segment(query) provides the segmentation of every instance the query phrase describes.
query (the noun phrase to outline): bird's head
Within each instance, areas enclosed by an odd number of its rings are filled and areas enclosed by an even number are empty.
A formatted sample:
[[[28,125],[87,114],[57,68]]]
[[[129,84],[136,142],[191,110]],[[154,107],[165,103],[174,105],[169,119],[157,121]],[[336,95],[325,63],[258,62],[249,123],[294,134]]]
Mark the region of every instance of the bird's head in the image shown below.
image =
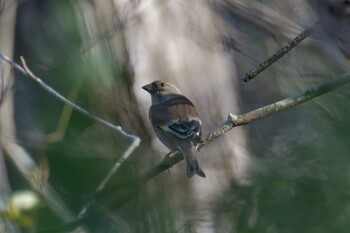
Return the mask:
[[[153,96],[156,95],[160,97],[163,96],[171,94],[181,94],[181,91],[174,85],[168,82],[163,81],[159,80],[156,80],[151,83],[144,86],[142,88],[148,92]]]

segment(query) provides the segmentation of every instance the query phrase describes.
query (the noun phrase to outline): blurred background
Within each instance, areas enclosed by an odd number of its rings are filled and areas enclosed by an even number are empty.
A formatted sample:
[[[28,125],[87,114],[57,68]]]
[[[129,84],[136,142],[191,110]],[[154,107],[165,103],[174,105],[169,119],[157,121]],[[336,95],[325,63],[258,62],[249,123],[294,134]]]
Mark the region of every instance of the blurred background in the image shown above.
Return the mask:
[[[83,108],[141,138],[141,144],[122,165],[90,208],[79,228],[57,229],[58,232],[185,232],[213,233],[218,232],[312,232],[348,232],[350,225],[350,126],[349,90],[345,87],[288,110],[235,129],[201,150],[198,156],[199,162],[208,178],[187,178],[183,161],[141,186],[135,186],[133,180],[158,163],[168,151],[153,134],[148,119],[150,95],[140,88],[153,80],[162,79],[174,83],[195,103],[203,122],[203,134],[207,135],[224,121],[229,113],[241,114],[277,101],[324,82],[349,70],[350,44],[350,0],[292,0],[288,1],[268,0],[145,0],[141,1],[105,0],[0,0],[0,51],[20,64],[19,56],[24,56],[30,69],[46,83]],[[0,232],[55,232],[53,228],[74,220],[86,201],[129,145],[121,136],[67,106],[1,60],[0,65]],[[247,71],[266,59],[295,36],[317,22],[317,27],[311,36],[254,80],[247,83],[240,81]],[[34,210],[22,211],[13,206],[15,195],[31,189],[40,201]]]

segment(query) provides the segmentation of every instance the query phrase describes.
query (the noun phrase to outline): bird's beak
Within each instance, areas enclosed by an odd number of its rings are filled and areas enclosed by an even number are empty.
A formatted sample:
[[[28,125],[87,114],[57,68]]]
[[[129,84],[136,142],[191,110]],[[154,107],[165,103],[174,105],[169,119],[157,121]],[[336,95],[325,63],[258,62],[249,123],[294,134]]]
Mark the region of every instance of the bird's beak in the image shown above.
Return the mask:
[[[142,87],[142,88],[148,92],[151,93],[152,89],[152,85],[150,84],[148,84]]]

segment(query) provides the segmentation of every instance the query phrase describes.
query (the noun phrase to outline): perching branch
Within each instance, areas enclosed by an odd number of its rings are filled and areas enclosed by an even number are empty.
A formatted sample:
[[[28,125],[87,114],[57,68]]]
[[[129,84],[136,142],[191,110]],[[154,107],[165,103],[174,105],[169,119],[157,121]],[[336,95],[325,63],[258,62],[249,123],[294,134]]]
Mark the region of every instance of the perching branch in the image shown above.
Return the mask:
[[[295,47],[306,38],[314,31],[315,27],[316,26],[311,26],[313,27],[308,28],[302,32],[296,37],[285,45],[285,46],[281,48],[274,54],[265,61],[260,64],[256,67],[247,72],[242,80],[245,82],[247,82],[253,79],[260,73],[278,60],[286,54]]]
[[[202,143],[197,146],[197,150],[201,149],[224,134],[231,130],[235,127],[248,124],[249,123],[266,117],[278,112],[288,109],[334,90],[347,84],[350,82],[350,72],[341,75],[336,77],[332,80],[314,87],[306,90],[300,93],[266,106],[241,115],[236,115],[230,114],[225,122],[217,129],[211,133],[204,139]],[[177,163],[184,159],[182,153],[176,153],[171,156],[169,160],[164,159],[160,163],[146,171],[142,179],[142,180],[146,181],[166,170],[170,168]]]

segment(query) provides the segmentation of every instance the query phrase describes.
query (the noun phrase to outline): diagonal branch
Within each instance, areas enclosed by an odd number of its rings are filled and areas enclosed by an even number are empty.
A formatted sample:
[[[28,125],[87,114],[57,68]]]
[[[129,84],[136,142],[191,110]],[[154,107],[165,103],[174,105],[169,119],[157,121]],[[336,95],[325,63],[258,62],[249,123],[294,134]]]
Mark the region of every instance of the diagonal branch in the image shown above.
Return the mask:
[[[38,77],[30,71],[30,70],[27,66],[25,61],[23,57],[21,57],[21,62],[22,60],[23,67],[14,62],[1,52],[0,53],[0,58],[4,60],[11,65],[11,66],[24,75],[31,78],[45,90],[63,102],[69,105],[78,111],[90,118],[100,123],[105,126],[110,128],[119,133],[122,137],[128,141],[140,141],[139,137],[129,134],[126,133],[120,126],[116,126],[90,113],[86,110],[74,103],[67,99],[55,90],[48,85]]]
[[[44,89],[51,94],[63,102],[69,105],[78,111],[82,113],[92,119],[112,129],[117,132],[125,139],[129,141],[140,141],[140,139],[136,136],[128,134],[119,126],[116,126],[92,114],[78,105],[70,101],[56,91],[45,83],[38,77],[32,73],[30,69],[27,66],[25,61],[23,57],[21,57],[21,59],[24,69],[20,68],[19,71],[20,71],[27,76],[31,78],[36,82]],[[2,57],[2,53],[0,53],[1,58]],[[19,66],[13,66],[16,68]],[[5,61],[9,62],[8,60]]]
[[[247,82],[255,78],[256,76],[267,68],[285,55],[291,50],[296,47],[296,46],[310,35],[312,34],[315,28],[315,26],[313,26],[306,29],[302,32],[296,37],[292,40],[287,43],[286,45],[281,48],[274,54],[265,61],[260,64],[256,67],[247,72],[242,80],[245,82]]]
[[[349,83],[350,81],[350,72],[349,72],[336,77],[332,80],[314,87],[306,90],[300,93],[263,107],[241,115],[236,115],[230,114],[225,122],[217,129],[211,133],[204,139],[202,143],[197,146],[197,150],[201,149],[221,136],[231,130],[235,127],[248,124],[248,123],[264,118],[273,114],[293,107],[341,87]],[[183,160],[183,155],[180,153],[176,153],[170,156],[170,160],[163,160],[158,164],[153,167],[149,168],[145,173],[142,178],[143,181],[146,181],[150,179],[164,171],[170,168],[174,165]]]

